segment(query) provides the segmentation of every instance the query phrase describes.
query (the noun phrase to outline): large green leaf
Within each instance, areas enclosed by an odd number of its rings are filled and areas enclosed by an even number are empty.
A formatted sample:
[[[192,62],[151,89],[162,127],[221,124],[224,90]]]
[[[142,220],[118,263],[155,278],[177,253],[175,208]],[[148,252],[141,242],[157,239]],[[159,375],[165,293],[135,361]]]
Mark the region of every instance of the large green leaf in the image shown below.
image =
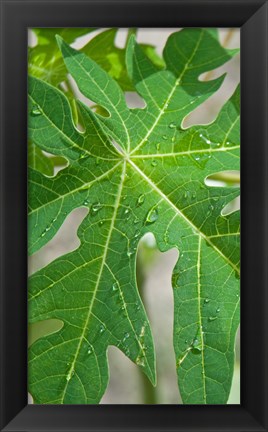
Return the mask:
[[[82,93],[109,112],[109,117],[98,115],[80,103],[86,131],[82,134],[74,127],[69,104],[63,94],[48,84],[33,78],[29,80],[29,135],[40,148],[68,159],[70,165],[53,178],[48,178],[34,170],[29,173],[30,236],[29,249],[32,254],[53,237],[66,217],[74,208],[84,206],[90,209],[78,230],[80,245],[78,249],[56,260],[32,276],[29,285],[29,322],[53,318],[63,320],[64,326],[60,331],[38,340],[31,346],[29,356],[29,388],[36,403],[99,403],[108,383],[107,350],[109,345],[116,345],[155,383],[155,362],[153,342],[149,322],[137,290],[135,275],[136,250],[140,238],[147,232],[153,232],[161,252],[176,246],[179,251],[179,259],[173,271],[172,282],[174,294],[174,346],[180,391],[184,404],[222,404],[227,402],[233,374],[234,340],[239,320],[239,211],[223,216],[221,210],[240,193],[237,188],[209,187],[205,184],[206,177],[216,172],[239,169],[239,88],[226,104],[215,121],[209,125],[195,126],[185,130],[181,128],[183,118],[216,91],[223,81],[223,77],[207,82],[198,81],[199,75],[228,61],[235,52],[225,49],[219,44],[216,31],[203,29],[186,29],[170,36],[164,49],[165,70],[159,72],[135,42],[135,38],[130,38],[127,51],[127,64],[129,76],[146,103],[145,109],[129,109],[126,105],[124,95],[117,83],[91,59],[58,39],[66,66],[76,81]]]

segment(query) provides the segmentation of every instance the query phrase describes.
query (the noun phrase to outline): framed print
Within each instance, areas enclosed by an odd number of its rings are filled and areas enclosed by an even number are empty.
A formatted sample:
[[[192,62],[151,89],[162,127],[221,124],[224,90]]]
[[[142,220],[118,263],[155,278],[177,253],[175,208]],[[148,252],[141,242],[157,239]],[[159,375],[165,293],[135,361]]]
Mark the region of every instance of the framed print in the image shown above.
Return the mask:
[[[267,307],[266,282],[266,223],[267,2],[189,1],[154,2],[118,1],[2,1],[1,6],[2,141],[1,272],[1,430],[185,430],[267,430],[267,342],[265,336]],[[240,249],[239,173],[242,168],[242,240]],[[240,255],[243,266],[240,281]]]

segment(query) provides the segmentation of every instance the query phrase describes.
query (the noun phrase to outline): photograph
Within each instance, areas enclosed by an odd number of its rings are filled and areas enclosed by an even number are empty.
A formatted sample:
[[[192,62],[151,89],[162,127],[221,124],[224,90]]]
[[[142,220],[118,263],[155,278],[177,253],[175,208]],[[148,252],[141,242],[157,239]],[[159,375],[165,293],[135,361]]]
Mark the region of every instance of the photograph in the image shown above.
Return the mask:
[[[28,27],[28,113],[27,136],[28,160],[28,354],[27,363],[28,405],[111,405],[115,404],[206,405],[240,405],[240,71],[240,28],[196,27],[121,27],[47,27]]]

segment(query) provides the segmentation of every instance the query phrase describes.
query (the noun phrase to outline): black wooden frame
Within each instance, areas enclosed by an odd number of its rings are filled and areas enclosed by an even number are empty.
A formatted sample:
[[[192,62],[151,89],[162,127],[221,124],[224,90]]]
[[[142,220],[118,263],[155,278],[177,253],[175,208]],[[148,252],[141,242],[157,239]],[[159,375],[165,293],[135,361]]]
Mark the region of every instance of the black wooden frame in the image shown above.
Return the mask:
[[[268,306],[266,262],[267,256],[267,126],[267,14],[268,6],[266,0],[177,0],[157,1],[73,0],[0,0],[1,8],[1,202],[1,300],[1,380],[0,407],[1,431],[150,431],[218,431],[268,431],[268,401],[267,350]],[[138,405],[83,405],[63,406],[27,405],[27,207],[27,95],[27,27],[70,27],[94,27],[241,27],[241,69],[242,109],[241,115],[242,155],[241,159],[242,181],[242,286],[241,405],[210,406]]]

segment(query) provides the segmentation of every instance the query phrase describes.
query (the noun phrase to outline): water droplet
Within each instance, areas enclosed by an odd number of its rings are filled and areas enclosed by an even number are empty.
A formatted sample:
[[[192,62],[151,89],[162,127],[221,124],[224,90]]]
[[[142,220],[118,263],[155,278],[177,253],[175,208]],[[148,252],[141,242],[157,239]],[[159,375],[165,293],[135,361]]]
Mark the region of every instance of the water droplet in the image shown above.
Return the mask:
[[[202,134],[199,134],[199,136],[206,144],[211,145],[211,141]]]
[[[140,206],[144,203],[145,199],[145,194],[140,194],[142,195],[138,195],[140,196],[138,197],[136,205],[139,206]]]
[[[165,109],[168,108],[169,103],[168,102],[164,104],[164,107]]]
[[[118,287],[119,289],[118,284],[117,282],[114,282],[112,286],[112,291],[115,291],[113,292],[118,291]]]
[[[127,195],[123,195],[122,198],[123,202],[127,197]]]
[[[104,221],[99,221],[98,225],[101,226],[104,224]]]
[[[136,217],[133,222],[135,223],[133,224],[136,224],[140,222],[140,219],[137,217]]]
[[[140,230],[136,230],[135,234],[134,235],[135,239],[136,238],[140,235]]]
[[[89,200],[87,198],[85,201],[84,199],[83,205],[87,206],[89,204]]]
[[[208,319],[208,321],[212,322],[213,321],[217,319],[217,316],[210,316]]]
[[[200,354],[202,350],[202,347],[201,340],[199,336],[196,336],[193,340],[191,346],[191,350],[193,354]],[[198,331],[198,335],[200,335],[200,328]]]
[[[137,248],[135,247],[130,248],[127,252],[127,256],[130,257],[134,254],[135,254]]]
[[[92,354],[93,351],[91,347],[89,347],[87,351],[88,356],[89,355]]]
[[[204,169],[206,165],[211,157],[211,154],[209,153],[199,153],[194,156],[194,159],[196,163],[200,168]]]
[[[209,205],[208,210],[206,214],[207,217],[209,217],[212,213],[214,209],[214,206],[213,205]]]
[[[194,191],[192,194],[192,199],[195,199],[196,197],[196,193]]]
[[[147,214],[145,222],[146,224],[150,224],[155,222],[158,218],[158,210],[157,206],[155,206],[151,208]]]
[[[188,342],[187,338],[185,341],[185,344],[189,343]]]
[[[38,106],[40,105],[34,105],[31,111],[31,115],[34,116],[38,116],[42,114],[42,111],[40,107]]]
[[[100,328],[99,332],[102,334],[104,333],[106,329],[104,325],[101,325]]]
[[[129,337],[130,336],[128,332],[124,334],[123,342],[125,342]]]
[[[220,308],[219,306],[216,310],[216,313],[219,313],[220,312]]]
[[[190,197],[190,192],[189,191],[185,191],[183,195],[183,198],[186,199]]]
[[[228,147],[229,146],[232,144],[230,141],[226,141],[225,145]]]
[[[163,135],[162,137],[165,141],[166,140],[168,139],[167,135]]]
[[[98,211],[102,209],[103,205],[102,205],[99,203],[93,203],[90,210],[90,214],[93,215],[97,214],[98,212]]]
[[[122,312],[125,317],[127,314],[126,308],[124,304],[120,309]]]
[[[137,356],[136,363],[139,367],[140,366],[144,367],[145,365],[144,357],[143,356],[139,356],[138,358]]]
[[[176,123],[173,122],[169,124],[169,128],[172,128],[170,129],[176,128]]]
[[[140,304],[138,301],[135,303],[135,307],[136,311],[139,311],[140,309]]]
[[[194,338],[192,345],[195,346],[197,346],[199,343],[198,339],[196,338]]]
[[[127,221],[130,217],[130,209],[128,208],[127,207],[124,211],[124,216],[126,220],[127,218]]]
[[[207,298],[204,300],[204,304],[208,304],[210,301],[211,300]]]
[[[158,162],[155,160],[154,159],[151,163],[151,164],[153,167],[157,166]]]
[[[74,371],[72,368],[72,371],[71,369],[66,377],[66,380],[69,382],[73,376],[74,375]]]

